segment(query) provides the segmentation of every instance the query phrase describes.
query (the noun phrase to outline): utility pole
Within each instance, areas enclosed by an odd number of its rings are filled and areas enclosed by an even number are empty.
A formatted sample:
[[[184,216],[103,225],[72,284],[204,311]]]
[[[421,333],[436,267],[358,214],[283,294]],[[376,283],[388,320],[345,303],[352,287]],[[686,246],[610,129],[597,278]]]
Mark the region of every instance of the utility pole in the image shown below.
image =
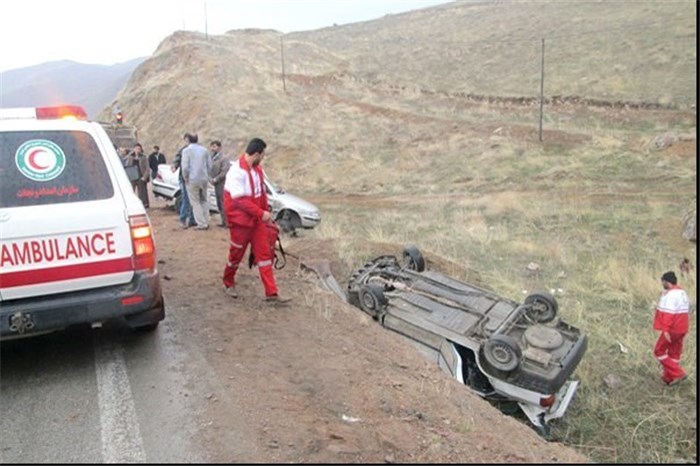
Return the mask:
[[[204,9],[205,27],[205,39],[208,40],[208,27],[207,8],[206,1],[204,1]]]
[[[545,40],[543,36],[541,43],[541,75],[540,98],[540,111],[539,134],[539,141],[542,142],[543,140],[543,114],[544,92],[544,67],[545,45]]]
[[[286,87],[285,70],[284,57],[283,36],[280,36],[281,56],[282,73],[283,85],[283,89],[286,93]]]

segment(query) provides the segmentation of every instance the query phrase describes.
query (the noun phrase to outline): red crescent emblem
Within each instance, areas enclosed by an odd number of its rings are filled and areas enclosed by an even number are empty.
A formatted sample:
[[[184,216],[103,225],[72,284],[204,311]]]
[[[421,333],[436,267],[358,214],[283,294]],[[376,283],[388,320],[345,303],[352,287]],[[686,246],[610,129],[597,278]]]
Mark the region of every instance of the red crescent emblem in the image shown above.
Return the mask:
[[[30,152],[27,158],[27,160],[28,164],[33,168],[31,169],[42,171],[40,170],[44,170],[49,167],[47,166],[49,165],[42,165],[38,163],[35,159],[35,157],[40,153],[45,151],[42,149],[37,149],[31,152]]]

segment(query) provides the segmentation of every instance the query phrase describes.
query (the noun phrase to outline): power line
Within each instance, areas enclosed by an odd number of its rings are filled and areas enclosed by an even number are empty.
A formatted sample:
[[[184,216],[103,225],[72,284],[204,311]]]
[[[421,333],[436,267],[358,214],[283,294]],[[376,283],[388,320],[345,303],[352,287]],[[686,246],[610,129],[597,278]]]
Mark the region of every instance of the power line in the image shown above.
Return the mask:
[[[569,40],[589,36],[599,36],[604,33],[608,37],[610,33],[642,30],[647,32],[651,28],[662,28],[666,26],[656,23],[643,23],[630,26],[621,27],[613,29],[609,28],[569,33],[570,34],[541,34],[536,37],[524,38],[482,39],[471,41],[466,40],[462,41],[449,41],[435,40],[444,45],[475,45],[497,43],[503,43],[507,44],[536,42],[539,43],[543,37],[549,41],[556,40]],[[676,36],[666,35],[668,39],[676,41],[681,40],[697,41],[697,35],[693,34],[680,37]],[[409,38],[399,38],[398,41],[404,41],[414,43],[413,39]],[[362,42],[372,43],[372,40],[365,40]]]

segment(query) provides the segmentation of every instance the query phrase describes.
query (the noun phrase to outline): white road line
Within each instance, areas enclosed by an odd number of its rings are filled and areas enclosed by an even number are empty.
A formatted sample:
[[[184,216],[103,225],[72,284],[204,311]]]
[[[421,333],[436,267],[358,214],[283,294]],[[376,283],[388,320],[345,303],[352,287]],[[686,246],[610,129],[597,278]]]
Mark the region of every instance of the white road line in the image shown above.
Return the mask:
[[[101,431],[103,463],[145,463],[146,457],[124,359],[122,347],[118,345],[105,342],[95,337],[95,359]]]

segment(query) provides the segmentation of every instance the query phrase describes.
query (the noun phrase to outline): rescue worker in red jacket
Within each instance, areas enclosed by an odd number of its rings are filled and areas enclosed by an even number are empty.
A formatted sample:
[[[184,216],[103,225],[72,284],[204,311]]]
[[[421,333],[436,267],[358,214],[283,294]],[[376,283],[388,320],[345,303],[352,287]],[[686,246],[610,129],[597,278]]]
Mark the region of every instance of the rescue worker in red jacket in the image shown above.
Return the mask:
[[[230,245],[228,261],[225,267],[223,277],[224,290],[227,295],[237,298],[235,287],[235,276],[249,243],[256,259],[259,273],[265,291],[266,301],[281,304],[287,303],[290,299],[279,295],[273,271],[274,252],[270,247],[267,224],[275,224],[269,208],[264,181],[265,175],[260,163],[264,160],[266,144],[262,139],[255,138],[250,141],[244,154],[236,161],[232,162],[225,178],[223,203],[230,234]]]
[[[673,270],[662,274],[661,281],[664,290],[661,294],[655,313],[653,329],[661,332],[654,349],[654,355],[663,367],[662,380],[669,385],[674,385],[681,382],[687,378],[687,374],[680,365],[680,361],[683,344],[683,340],[689,329],[689,296],[677,283],[677,278]]]

